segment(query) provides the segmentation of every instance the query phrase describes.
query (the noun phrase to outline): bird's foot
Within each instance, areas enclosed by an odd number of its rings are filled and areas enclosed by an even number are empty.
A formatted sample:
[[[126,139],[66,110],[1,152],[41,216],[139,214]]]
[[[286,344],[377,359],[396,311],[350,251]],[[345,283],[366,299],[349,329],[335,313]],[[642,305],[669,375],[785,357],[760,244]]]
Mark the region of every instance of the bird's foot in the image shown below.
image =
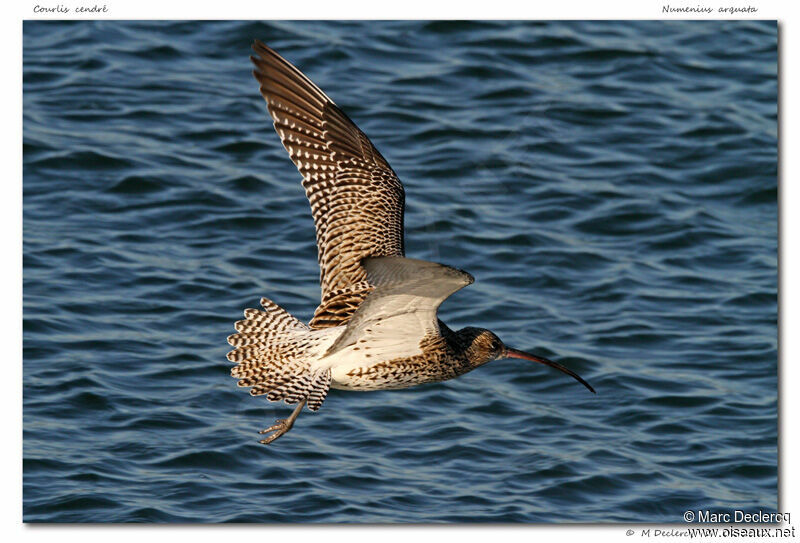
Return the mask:
[[[259,442],[266,445],[277,439],[291,429],[294,421],[289,419],[278,419],[275,424],[259,432],[260,434],[273,433],[264,439]]]

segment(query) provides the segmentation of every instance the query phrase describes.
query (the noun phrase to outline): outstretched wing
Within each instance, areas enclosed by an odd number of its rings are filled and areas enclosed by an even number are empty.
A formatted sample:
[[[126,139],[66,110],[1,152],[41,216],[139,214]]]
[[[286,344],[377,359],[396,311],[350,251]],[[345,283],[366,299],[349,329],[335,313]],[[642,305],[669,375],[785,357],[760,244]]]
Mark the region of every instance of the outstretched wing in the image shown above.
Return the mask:
[[[424,339],[441,335],[436,311],[443,301],[458,290],[474,282],[474,278],[469,273],[444,265],[426,261],[399,257],[367,258],[363,263],[369,281],[375,288],[352,316],[344,332],[326,352],[326,357],[356,344],[380,358],[385,353],[395,358],[418,355],[421,351],[419,344]]]
[[[253,47],[258,56],[250,57],[256,68],[253,73],[258,81],[276,130],[284,146],[303,177],[303,185],[310,203],[316,229],[322,295],[320,304],[310,324],[311,328],[323,328],[346,323],[371,290],[361,260],[367,257],[404,255],[403,227],[404,195],[402,184],[386,161],[359,128],[310,80],[296,68],[263,43],[256,41]]]

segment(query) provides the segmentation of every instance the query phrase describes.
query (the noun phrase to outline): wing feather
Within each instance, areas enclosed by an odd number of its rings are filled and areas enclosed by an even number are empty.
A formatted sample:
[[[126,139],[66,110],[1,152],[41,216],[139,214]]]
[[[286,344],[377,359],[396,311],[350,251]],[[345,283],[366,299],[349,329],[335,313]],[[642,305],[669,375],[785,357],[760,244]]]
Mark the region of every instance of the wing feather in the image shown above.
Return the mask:
[[[254,73],[277,132],[290,157],[303,177],[303,185],[310,204],[316,228],[321,289],[321,302],[310,325],[313,329],[345,324],[372,289],[361,261],[367,257],[404,256],[403,228],[404,192],[401,182],[386,161],[365,135],[334,102],[300,71],[263,43],[256,41],[253,48],[257,56],[251,57],[255,67]]]
[[[370,282],[375,288],[353,314],[345,330],[326,352],[326,357],[359,343],[360,347],[390,351],[395,356],[412,356],[421,352],[419,344],[424,338],[440,336],[437,314],[438,308],[442,302],[455,292],[475,281],[469,273],[444,265],[431,262],[400,257],[367,258],[363,264]]]

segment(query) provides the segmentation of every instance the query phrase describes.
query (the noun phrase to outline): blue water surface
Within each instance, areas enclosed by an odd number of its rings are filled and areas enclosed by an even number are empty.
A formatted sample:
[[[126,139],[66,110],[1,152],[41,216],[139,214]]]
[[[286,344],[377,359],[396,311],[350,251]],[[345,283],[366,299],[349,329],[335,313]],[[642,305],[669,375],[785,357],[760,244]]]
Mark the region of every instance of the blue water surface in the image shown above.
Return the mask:
[[[776,511],[777,503],[777,24],[763,21],[425,22],[273,22],[29,21],[24,23],[24,494],[25,522],[681,522],[686,509]],[[406,254],[464,268],[478,280],[442,305],[440,315],[452,328],[473,325],[491,328],[509,345],[555,359],[582,374],[598,390],[595,396],[558,371],[517,360],[496,361],[456,380],[404,390],[363,393],[332,391],[319,413],[303,412],[292,432],[265,448],[256,433],[291,408],[251,397],[229,376],[226,338],[242,311],[266,295],[306,321],[320,300],[314,229],[299,177],[270,125],[248,58],[253,38],[264,40],[303,70],[361,126],[406,184]]]

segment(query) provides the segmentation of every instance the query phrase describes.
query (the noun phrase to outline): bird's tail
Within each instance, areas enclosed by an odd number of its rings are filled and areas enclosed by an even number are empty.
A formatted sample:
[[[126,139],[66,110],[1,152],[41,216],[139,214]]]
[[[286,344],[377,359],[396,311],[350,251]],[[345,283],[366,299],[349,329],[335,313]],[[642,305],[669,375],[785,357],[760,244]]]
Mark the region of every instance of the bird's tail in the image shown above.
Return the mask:
[[[309,410],[316,411],[325,399],[330,385],[330,370],[312,371],[310,364],[325,335],[315,333],[307,326],[272,301],[262,297],[261,303],[265,311],[247,308],[244,312],[245,319],[235,322],[236,333],[226,339],[235,349],[227,354],[227,359],[238,364],[230,370],[232,376],[239,379],[239,387],[251,387],[250,394],[255,396],[266,394],[270,401],[284,400],[288,404],[298,403],[307,397]]]

